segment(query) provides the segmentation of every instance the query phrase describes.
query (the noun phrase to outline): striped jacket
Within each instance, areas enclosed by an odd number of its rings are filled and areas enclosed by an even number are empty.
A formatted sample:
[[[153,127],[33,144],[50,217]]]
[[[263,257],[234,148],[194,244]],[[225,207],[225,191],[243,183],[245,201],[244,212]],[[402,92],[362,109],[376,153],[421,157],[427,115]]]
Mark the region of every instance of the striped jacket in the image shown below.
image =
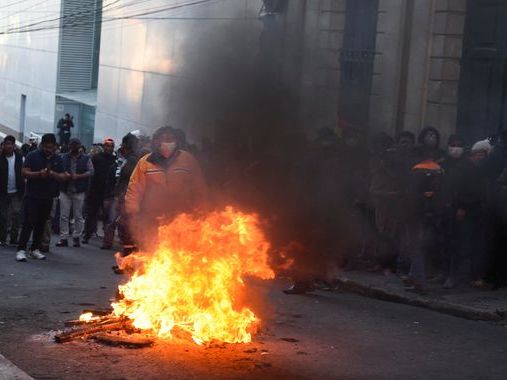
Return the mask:
[[[179,149],[169,160],[164,160],[158,153],[151,153],[140,159],[135,168],[130,179],[125,199],[125,206],[127,214],[151,219],[159,217],[171,218],[182,212],[190,212],[203,207],[207,201],[207,187],[200,167],[196,159],[188,152]]]

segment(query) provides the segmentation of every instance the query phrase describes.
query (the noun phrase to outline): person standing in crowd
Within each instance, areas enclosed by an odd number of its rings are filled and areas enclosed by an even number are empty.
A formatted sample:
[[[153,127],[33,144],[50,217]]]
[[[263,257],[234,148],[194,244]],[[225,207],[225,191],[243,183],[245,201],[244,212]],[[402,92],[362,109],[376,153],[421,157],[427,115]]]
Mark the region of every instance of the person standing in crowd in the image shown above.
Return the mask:
[[[46,134],[42,137],[41,144],[39,149],[28,154],[23,165],[22,174],[27,180],[26,189],[23,205],[24,214],[23,223],[18,245],[16,256],[16,261],[26,261],[27,255],[27,245],[31,234],[33,233],[31,250],[29,254],[30,257],[41,260],[47,258],[40,251],[42,238],[45,226],[50,214],[53,200],[54,197],[58,195],[59,187],[59,182],[64,181],[66,177],[63,173],[63,166],[61,158],[55,154],[56,144],[56,138],[54,134]]]
[[[17,245],[20,220],[20,216],[22,205],[22,200],[25,189],[25,181],[21,174],[23,163],[23,156],[16,150],[15,145],[16,141],[14,136],[9,135],[4,138],[0,155],[0,246],[7,244],[7,236],[9,232],[11,245]]]
[[[309,149],[303,141],[293,140],[298,149],[286,153],[291,159],[286,171],[287,179],[285,186],[293,190],[287,194],[283,190],[276,195],[280,206],[283,202],[281,217],[289,225],[276,229],[284,230],[287,235],[286,255],[293,257],[294,263],[289,270],[294,283],[282,292],[289,295],[300,295],[315,290],[315,285],[324,290],[332,289],[336,286],[333,281],[338,271],[347,261],[355,258],[350,256],[350,252],[356,252],[355,235],[360,230],[360,222],[352,216],[354,205],[350,197],[351,183],[342,180],[348,164],[357,157],[354,148],[358,149],[355,141],[342,151],[333,130],[324,128],[319,131],[318,138]],[[337,234],[341,236],[340,240],[336,238]]]
[[[173,127],[166,126],[158,129],[153,136],[153,153],[146,155],[139,160],[131,176],[125,198],[125,209],[131,230],[136,232],[136,240],[144,249],[157,241],[157,228],[160,222],[170,220],[182,212],[191,212],[205,208],[207,204],[207,186],[197,160],[189,153],[179,148],[177,141],[177,135]]]
[[[464,205],[461,195],[466,177],[473,169],[470,161],[465,154],[464,141],[459,135],[451,135],[448,140],[447,151],[446,157],[442,161],[441,165],[445,175],[442,182],[442,202],[443,206],[442,221],[443,231],[444,251],[447,269],[445,274],[446,280],[443,287],[449,289],[454,288],[463,273],[463,265],[466,259],[463,255],[462,247],[463,245],[462,240],[463,236],[462,232],[464,225]]]
[[[90,176],[92,176],[94,171],[92,162],[89,156],[81,152],[81,141],[75,137],[69,140],[69,152],[62,155],[62,161],[66,180],[61,186],[59,199],[60,203],[60,239],[56,246],[59,247],[68,247],[70,214],[71,208],[74,220],[73,243],[73,247],[80,247],[80,240],[84,226],[83,209],[86,191],[88,190]]]
[[[415,135],[409,131],[401,131],[396,138],[395,150],[386,158],[387,166],[392,168],[393,172],[393,177],[399,190],[397,198],[397,215],[399,228],[399,237],[396,242],[398,254],[396,271],[398,276],[403,277],[407,277],[410,265],[410,250],[408,246],[408,233],[407,224],[409,213],[407,213],[409,201],[408,196],[408,192],[410,181],[410,175],[412,167],[417,163],[417,158],[415,149],[416,139]]]
[[[412,167],[409,181],[408,198],[408,218],[407,222],[408,242],[411,258],[409,277],[406,290],[421,293],[425,293],[426,281],[426,260],[430,259],[433,263],[433,267],[438,267],[437,261],[441,260],[439,249],[439,236],[441,217],[441,186],[443,171],[437,161],[442,157],[439,147],[440,135],[434,127],[426,127],[420,134],[418,138],[419,145],[417,154],[420,158],[417,163]]]
[[[115,208],[116,210],[114,220],[112,224],[107,226],[102,249],[111,249],[113,244],[114,233],[117,226],[120,240],[123,247],[123,255],[126,256],[136,249],[128,224],[128,216],[125,211],[125,197],[130,179],[139,159],[139,140],[134,134],[130,133],[123,137],[120,151],[123,159],[118,169],[119,172],[116,181],[114,191]]]
[[[71,136],[71,128],[73,128],[74,127],[73,118],[69,113],[66,113],[64,117],[59,120],[57,125],[58,133],[60,140],[60,145],[66,148],[69,143]]]
[[[375,230],[374,239],[375,265],[374,270],[381,270],[387,275],[396,271],[396,261],[398,254],[398,244],[396,243],[399,237],[399,232],[398,203],[401,190],[397,178],[397,173],[392,163],[392,156],[394,152],[394,140],[388,135],[382,132],[374,136],[372,140],[371,147],[370,169],[369,204],[374,213],[374,222]]]
[[[475,143],[472,147],[462,179],[457,192],[457,204],[456,219],[459,224],[459,243],[457,260],[451,262],[451,281],[458,282],[465,273],[472,276],[473,283],[481,283],[488,271],[489,262],[485,248],[486,227],[488,220],[488,208],[490,197],[490,191],[487,179],[481,176],[480,168],[481,164],[488,156],[492,149],[489,140],[483,140]],[[451,282],[448,287],[456,284]],[[466,269],[464,264],[468,264]]]
[[[486,278],[493,289],[507,286],[507,240],[505,237],[505,231],[507,231],[507,162],[504,168],[498,179],[493,192],[492,201],[492,207],[494,211],[491,224],[494,228],[493,235],[493,241],[491,253],[491,268]],[[483,285],[484,283],[479,282],[473,285]]]
[[[114,180],[112,181],[110,177],[114,172],[113,168],[115,164],[116,158],[114,151],[115,141],[110,138],[105,138],[103,145],[103,151],[92,156],[92,162],[94,169],[94,173],[91,178],[89,191],[87,201],[87,216],[85,224],[85,230],[83,239],[83,243],[87,244],[92,235],[97,232],[97,224],[99,212],[102,211],[103,215],[107,213],[104,207],[104,202],[107,194],[111,194],[112,190],[111,186],[114,186]],[[108,224],[109,215],[104,215],[104,224]]]

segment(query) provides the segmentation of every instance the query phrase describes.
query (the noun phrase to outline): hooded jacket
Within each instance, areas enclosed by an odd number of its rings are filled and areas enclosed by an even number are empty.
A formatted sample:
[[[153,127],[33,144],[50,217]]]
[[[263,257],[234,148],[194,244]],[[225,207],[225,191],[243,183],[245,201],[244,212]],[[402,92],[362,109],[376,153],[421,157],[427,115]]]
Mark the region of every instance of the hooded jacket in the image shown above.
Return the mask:
[[[166,159],[157,153],[152,153],[141,158],[137,164],[130,178],[125,199],[125,208],[128,215],[145,217],[152,220],[158,217],[171,218],[180,213],[193,211],[202,207],[206,204],[207,196],[207,187],[200,167],[195,158],[190,153],[178,149],[170,159]]]

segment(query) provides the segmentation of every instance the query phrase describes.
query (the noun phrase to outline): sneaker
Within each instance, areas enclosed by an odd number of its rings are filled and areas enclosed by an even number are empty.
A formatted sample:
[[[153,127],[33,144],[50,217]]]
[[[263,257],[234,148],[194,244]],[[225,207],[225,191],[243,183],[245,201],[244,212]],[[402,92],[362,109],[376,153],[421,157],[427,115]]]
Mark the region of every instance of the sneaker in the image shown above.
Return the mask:
[[[41,253],[39,249],[37,249],[30,252],[29,256],[34,259],[41,260],[47,259],[45,255]]]
[[[287,289],[283,290],[284,293],[289,295],[293,295],[306,294],[304,293],[315,291],[315,289],[313,285],[307,282],[300,282],[296,281],[292,286]]]
[[[444,275],[440,274],[438,275],[437,275],[428,279],[427,282],[431,284],[443,284],[446,279]]]
[[[26,252],[25,250],[18,250],[16,254],[16,261],[21,262],[25,262],[27,261]]]
[[[80,240],[79,238],[73,238],[73,247],[81,247]]]
[[[124,274],[125,272],[124,270],[119,268],[119,266],[115,265],[116,266],[112,266],[112,269],[115,274],[120,275]]]
[[[339,285],[337,281],[330,281],[322,280],[318,280],[314,282],[313,286],[317,289],[325,291],[333,291],[338,289]]]
[[[50,248],[49,245],[42,245],[40,249],[41,252],[44,253],[48,253],[50,252]]]
[[[68,247],[68,240],[66,239],[61,239],[56,243],[56,247]]]
[[[428,294],[424,286],[416,284],[413,285],[404,287],[404,290],[408,292],[417,294],[423,296]]]
[[[471,283],[472,287],[479,289],[491,290],[493,289],[493,285],[489,283],[482,279],[481,279],[474,281]]]

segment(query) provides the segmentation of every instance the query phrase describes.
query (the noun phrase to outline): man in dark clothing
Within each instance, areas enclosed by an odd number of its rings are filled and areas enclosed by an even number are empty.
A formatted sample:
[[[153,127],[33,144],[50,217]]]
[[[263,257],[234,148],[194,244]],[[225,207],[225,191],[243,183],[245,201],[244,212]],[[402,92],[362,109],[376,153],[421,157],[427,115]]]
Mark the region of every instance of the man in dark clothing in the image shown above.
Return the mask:
[[[426,284],[426,261],[429,257],[435,264],[439,259],[439,236],[441,221],[441,186],[443,171],[437,160],[442,156],[439,147],[439,133],[432,127],[424,128],[418,139],[421,144],[418,148],[419,159],[417,164],[413,166],[410,173],[409,186],[407,194],[407,233],[409,249],[411,253],[410,278],[407,290],[419,293],[424,293]]]
[[[374,244],[374,252],[375,270],[383,270],[385,274],[388,274],[396,269],[396,260],[398,252],[397,242],[399,237],[399,229],[398,206],[401,189],[400,189],[395,166],[393,164],[393,156],[395,152],[394,142],[392,138],[381,131],[372,138],[371,145],[369,199],[368,198],[369,209],[374,213],[374,217],[372,221],[374,228],[373,240]]]
[[[460,257],[462,261],[468,260],[469,262],[466,272],[471,274],[474,283],[483,279],[486,275],[489,262],[485,248],[485,240],[486,228],[488,219],[487,210],[489,202],[489,193],[487,180],[481,176],[480,169],[480,164],[487,156],[491,148],[490,143],[487,140],[478,142],[472,146],[470,154],[466,161],[467,165],[457,192],[457,198],[456,205],[457,209],[456,218],[459,223],[460,231]],[[456,274],[461,274],[451,265],[451,270],[455,269]],[[456,266],[460,263],[451,263]]]
[[[74,224],[73,237],[74,247],[80,247],[80,238],[84,228],[83,207],[85,199],[85,195],[89,185],[89,179],[93,174],[93,165],[89,156],[80,152],[81,144],[80,140],[76,138],[72,138],[69,143],[70,152],[62,155],[62,159],[66,180],[61,186],[60,193],[60,241],[55,245],[59,247],[67,247],[69,235],[69,219],[71,207],[73,212]]]
[[[73,121],[73,117],[70,116],[70,114],[66,113],[64,117],[65,118],[60,119],[57,125],[58,132],[60,140],[60,145],[66,147],[69,143],[71,135],[71,130],[74,126]]]
[[[33,231],[32,247],[29,257],[41,260],[46,258],[40,251],[42,238],[45,226],[50,214],[52,206],[53,198],[58,195],[59,187],[59,182],[65,179],[61,157],[55,154],[56,144],[56,138],[54,134],[46,134],[42,137],[41,146],[39,149],[28,154],[23,165],[22,174],[27,180],[25,196],[23,206],[24,214],[23,223],[16,256],[16,261],[26,261],[26,252],[28,240]]]
[[[23,163],[23,157],[15,148],[15,138],[11,135],[4,138],[2,150],[0,154],[0,246],[5,245],[8,232],[10,233],[10,245],[16,245],[18,240],[18,233],[22,203],[25,187],[24,179],[21,174]]]
[[[113,244],[114,233],[117,226],[120,240],[123,246],[123,255],[125,256],[136,250],[136,248],[131,232],[130,234],[128,216],[125,211],[125,198],[130,178],[139,159],[138,151],[139,145],[139,139],[134,135],[130,133],[123,137],[120,151],[123,157],[123,161],[119,169],[119,174],[115,184],[114,193],[114,197],[116,209],[115,218],[106,228],[102,249],[111,249]]]
[[[103,147],[103,151],[93,156],[92,161],[94,169],[94,173],[91,178],[89,191],[87,201],[87,217],[85,225],[85,231],[83,239],[83,243],[87,244],[90,238],[97,230],[97,222],[99,211],[108,214],[104,206],[104,202],[108,194],[113,194],[114,184],[114,179],[110,179],[114,174],[114,166],[116,161],[116,157],[114,153],[114,141],[109,138],[104,140]],[[109,216],[105,214],[105,225],[110,224]]]
[[[441,164],[445,174],[442,183],[442,189],[443,219],[442,223],[444,238],[444,250],[447,262],[447,278],[443,287],[449,289],[455,287],[457,282],[463,273],[463,267],[467,258],[463,256],[462,244],[465,214],[463,195],[463,189],[467,176],[472,175],[473,168],[471,162],[465,154],[464,141],[462,138],[456,135],[451,135],[448,140],[447,153]],[[468,214],[467,219],[472,215]]]
[[[499,178],[507,163],[507,130],[499,132],[498,140],[489,155],[480,163],[479,167],[482,173],[488,180],[491,184],[495,184]]]
[[[489,272],[484,281],[477,281],[473,284],[478,287],[498,287],[507,284],[506,275],[507,277],[506,258],[507,239],[505,237],[505,232],[507,224],[507,212],[505,200],[507,199],[507,183],[505,169],[507,166],[507,130],[504,130],[499,133],[498,140],[490,153],[479,165],[479,170],[486,182],[489,204],[488,208],[487,233],[486,240],[487,244],[486,251],[486,263],[489,262]]]
[[[417,141],[418,143],[416,150],[419,160],[424,160],[430,158],[437,162],[441,161],[445,157],[445,153],[440,149],[440,134],[437,129],[431,126],[427,126],[419,133]]]
[[[314,290],[314,281],[326,288],[332,287],[339,267],[344,266],[347,254],[354,250],[357,240],[355,236],[358,230],[357,221],[353,216],[352,200],[349,196],[350,183],[344,183],[343,178],[348,163],[354,159],[350,156],[344,157],[334,133],[321,130],[318,139],[312,148],[308,149],[304,157],[295,158],[288,174],[289,182],[284,185],[292,190],[286,196],[291,198],[281,217],[291,226],[287,232],[291,240],[286,248],[286,254],[294,259],[294,263],[291,267],[291,276],[294,280],[294,284],[283,292],[287,294],[302,294]],[[299,156],[303,150],[295,150]],[[348,149],[346,153],[352,153]],[[337,234],[341,237],[336,239]]]
[[[491,266],[492,269],[486,278],[486,280],[490,282],[493,288],[503,287],[507,286],[507,240],[505,237],[505,231],[507,231],[507,166],[506,166],[499,178],[496,185],[493,198],[493,203],[495,210],[493,222],[494,230],[494,248]]]
[[[408,244],[409,240],[407,222],[410,216],[408,212],[408,206],[409,202],[408,191],[410,186],[411,170],[417,162],[416,141],[415,135],[409,131],[401,131],[397,137],[396,142],[395,149],[385,156],[386,163],[386,167],[390,169],[393,173],[391,177],[395,183],[395,187],[400,190],[396,198],[397,208],[397,216],[399,228],[399,236],[397,239],[397,248],[398,254],[396,271],[399,276],[407,276],[410,265],[410,248]]]

